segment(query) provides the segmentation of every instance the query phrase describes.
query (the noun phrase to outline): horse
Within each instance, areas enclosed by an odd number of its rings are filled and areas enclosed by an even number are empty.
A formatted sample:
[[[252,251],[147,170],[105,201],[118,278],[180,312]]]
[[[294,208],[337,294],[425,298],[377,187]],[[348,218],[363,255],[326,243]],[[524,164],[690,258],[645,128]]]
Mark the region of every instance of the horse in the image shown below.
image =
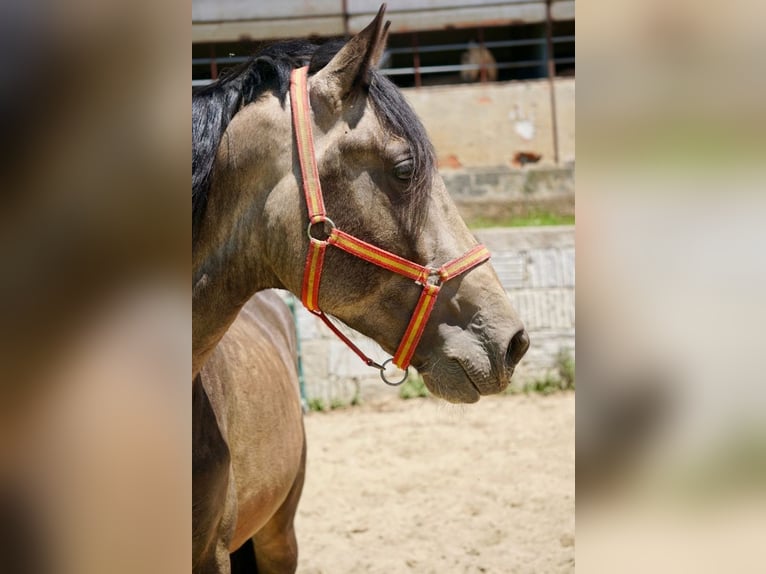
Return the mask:
[[[234,370],[235,354],[216,362],[217,350],[254,294],[269,288],[285,289],[298,296],[309,309],[328,322],[325,312],[376,341],[394,357],[381,365],[355,351],[386,380],[385,367],[391,362],[405,371],[410,365],[418,370],[431,393],[450,402],[471,403],[507,388],[515,367],[529,347],[529,338],[488,260],[490,254],[476,240],[462,220],[437,171],[434,151],[425,130],[397,87],[376,70],[386,43],[389,23],[383,24],[384,5],[370,25],[346,43],[293,41],[271,45],[212,84],[192,92],[192,271],[193,291],[192,372],[194,403],[212,436],[192,446],[206,464],[198,466],[201,501],[195,499],[193,560],[197,572],[227,572],[229,555],[240,541],[252,537],[256,559],[270,551],[245,515],[269,497],[254,505],[244,499],[259,494],[264,469],[277,464],[287,451],[271,452],[272,458],[252,470],[246,494],[227,480],[239,452],[254,446],[263,436],[227,435],[217,416],[224,402],[203,394],[198,377],[209,367]],[[279,572],[295,570],[288,559],[282,564],[258,564],[259,571]],[[270,408],[275,396],[268,392],[258,404]],[[294,481],[281,487],[293,496]],[[227,387],[221,384],[217,392],[225,398]]]
[[[465,82],[488,81],[492,82],[496,81],[498,72],[496,61],[490,50],[471,41],[468,46],[468,50],[462,53],[461,58],[461,64],[465,66],[474,65],[478,68],[464,69],[460,71],[461,79]],[[482,75],[482,69],[484,72],[485,76]]]
[[[274,291],[262,291],[254,295],[245,305],[193,382],[193,537],[195,571],[228,572],[230,558],[233,572],[293,572],[297,564],[297,546],[293,523],[305,476],[306,446],[297,371],[297,342],[291,311]]]

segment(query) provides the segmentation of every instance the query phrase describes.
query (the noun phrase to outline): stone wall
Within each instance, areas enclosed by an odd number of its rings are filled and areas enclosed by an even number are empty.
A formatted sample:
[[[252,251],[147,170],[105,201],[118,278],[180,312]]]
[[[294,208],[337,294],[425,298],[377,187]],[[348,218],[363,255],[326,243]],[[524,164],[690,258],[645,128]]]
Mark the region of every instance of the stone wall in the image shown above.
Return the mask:
[[[492,261],[501,281],[530,334],[531,347],[519,366],[515,377],[519,382],[540,377],[554,365],[556,356],[562,349],[574,353],[575,321],[575,239],[574,226],[488,229],[476,233],[480,240],[489,248],[493,255]]]
[[[574,304],[574,226],[531,228],[503,228],[480,230],[475,233],[492,253],[492,262],[513,303],[529,331],[532,343],[529,351],[520,364],[514,379],[518,383],[541,376],[553,366],[556,355],[562,348],[573,352],[575,327]],[[334,402],[347,404],[357,392],[364,401],[386,394],[396,394],[397,390],[384,385],[374,369],[369,368],[339,340],[316,318],[297,304],[297,321],[301,348],[305,390],[308,399],[319,399],[329,406]],[[389,357],[376,343],[347,329],[347,333],[367,353],[380,362]]]
[[[575,182],[573,166],[545,166],[514,169],[504,166],[492,168],[469,168],[458,170],[446,170],[441,173],[447,189],[457,205],[462,217],[470,224],[480,219],[486,222],[499,222],[512,216],[526,215],[537,212],[547,212],[562,215],[575,215]]]

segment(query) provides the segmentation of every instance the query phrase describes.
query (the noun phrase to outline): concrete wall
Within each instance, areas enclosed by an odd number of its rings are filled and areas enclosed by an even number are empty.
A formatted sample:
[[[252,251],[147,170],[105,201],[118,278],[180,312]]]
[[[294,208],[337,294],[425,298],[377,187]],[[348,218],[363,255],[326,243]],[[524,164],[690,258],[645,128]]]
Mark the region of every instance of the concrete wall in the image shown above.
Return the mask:
[[[467,168],[501,168],[518,167],[514,162],[514,155],[519,152],[530,152],[542,156],[536,165],[555,165],[549,80],[533,80],[496,83],[444,86],[403,89],[405,96],[423,122],[437,151],[440,168],[444,170]],[[556,78],[554,84],[556,101],[559,165],[573,164],[575,157],[574,139],[575,127],[575,78]]]
[[[538,377],[553,365],[557,354],[561,350],[575,351],[575,226],[552,226],[533,228],[502,228],[482,230],[475,233],[493,254],[492,263],[530,335],[531,345],[515,376],[517,383]]]
[[[404,94],[423,122],[436,149],[441,174],[450,193],[466,221],[481,219],[495,221],[537,210],[569,215],[574,215],[575,197],[575,78],[556,78],[553,83],[556,101],[556,131],[558,142],[558,163],[555,162],[553,127],[551,112],[550,83],[546,80],[446,86],[405,89]],[[515,161],[519,152],[539,156],[539,161],[522,166]]]
[[[502,283],[530,333],[532,345],[514,377],[515,385],[540,376],[553,365],[557,353],[562,349],[573,350],[575,329],[574,302],[574,226],[490,229],[477,231],[477,236],[492,252],[492,262]],[[387,386],[380,380],[375,370],[368,367],[339,340],[316,318],[298,304],[297,313],[306,391],[309,399],[322,399],[327,406],[334,401],[348,403],[358,389],[363,401],[386,395],[396,395],[397,390]],[[367,353],[380,362],[388,358],[387,354],[374,342],[349,330],[345,331]]]
[[[574,215],[575,207],[575,183],[573,166],[548,166],[514,169],[503,166],[486,168],[476,168],[441,171],[447,189],[457,205],[462,217],[470,224],[479,220],[483,222],[501,222],[513,216],[523,216],[539,212],[553,213],[560,215]]]

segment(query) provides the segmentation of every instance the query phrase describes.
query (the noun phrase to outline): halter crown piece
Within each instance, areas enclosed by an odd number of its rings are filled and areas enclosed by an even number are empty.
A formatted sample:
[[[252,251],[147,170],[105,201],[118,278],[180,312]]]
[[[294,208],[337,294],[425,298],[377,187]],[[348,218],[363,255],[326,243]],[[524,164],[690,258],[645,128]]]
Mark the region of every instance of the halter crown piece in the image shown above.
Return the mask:
[[[441,287],[443,283],[464,273],[489,259],[491,255],[485,246],[477,245],[461,256],[444,264],[438,269],[420,265],[372,245],[338,229],[326,214],[317,167],[313,142],[311,113],[307,85],[308,67],[292,70],[290,91],[293,124],[301,171],[302,183],[308,211],[308,225],[309,247],[303,279],[301,299],[305,307],[317,316],[369,366],[379,369],[382,380],[391,385],[398,385],[406,381],[409,364],[421,338]],[[328,245],[334,246],[356,257],[410,279],[422,287],[421,295],[394,357],[380,364],[368,357],[333,324],[318,306],[320,282],[325,253]],[[390,362],[406,372],[400,381],[391,381],[386,378],[385,369]],[[326,239],[316,239],[311,232],[313,227],[319,224],[330,227],[331,231]]]

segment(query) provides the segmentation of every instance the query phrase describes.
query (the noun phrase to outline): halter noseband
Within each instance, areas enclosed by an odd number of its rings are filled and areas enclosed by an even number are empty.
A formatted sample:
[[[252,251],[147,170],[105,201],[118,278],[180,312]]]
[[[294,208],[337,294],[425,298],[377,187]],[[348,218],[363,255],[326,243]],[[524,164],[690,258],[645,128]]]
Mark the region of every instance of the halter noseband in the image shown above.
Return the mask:
[[[406,381],[409,364],[421,338],[442,284],[464,273],[489,259],[490,255],[486,247],[479,244],[460,257],[446,263],[438,269],[420,265],[370,244],[338,229],[326,215],[314,150],[311,113],[307,84],[308,67],[292,70],[290,91],[293,123],[302,177],[302,184],[307,205],[309,222],[307,232],[309,239],[309,248],[304,274],[301,298],[305,307],[317,316],[369,366],[379,369],[382,380],[391,385],[398,385]],[[423,288],[421,295],[394,357],[379,364],[367,356],[336,327],[318,307],[320,280],[327,245],[332,245],[352,255],[378,266],[411,279]],[[386,378],[385,369],[390,362],[406,372],[400,381],[391,381]],[[331,228],[325,240],[312,236],[312,228],[320,223]]]

